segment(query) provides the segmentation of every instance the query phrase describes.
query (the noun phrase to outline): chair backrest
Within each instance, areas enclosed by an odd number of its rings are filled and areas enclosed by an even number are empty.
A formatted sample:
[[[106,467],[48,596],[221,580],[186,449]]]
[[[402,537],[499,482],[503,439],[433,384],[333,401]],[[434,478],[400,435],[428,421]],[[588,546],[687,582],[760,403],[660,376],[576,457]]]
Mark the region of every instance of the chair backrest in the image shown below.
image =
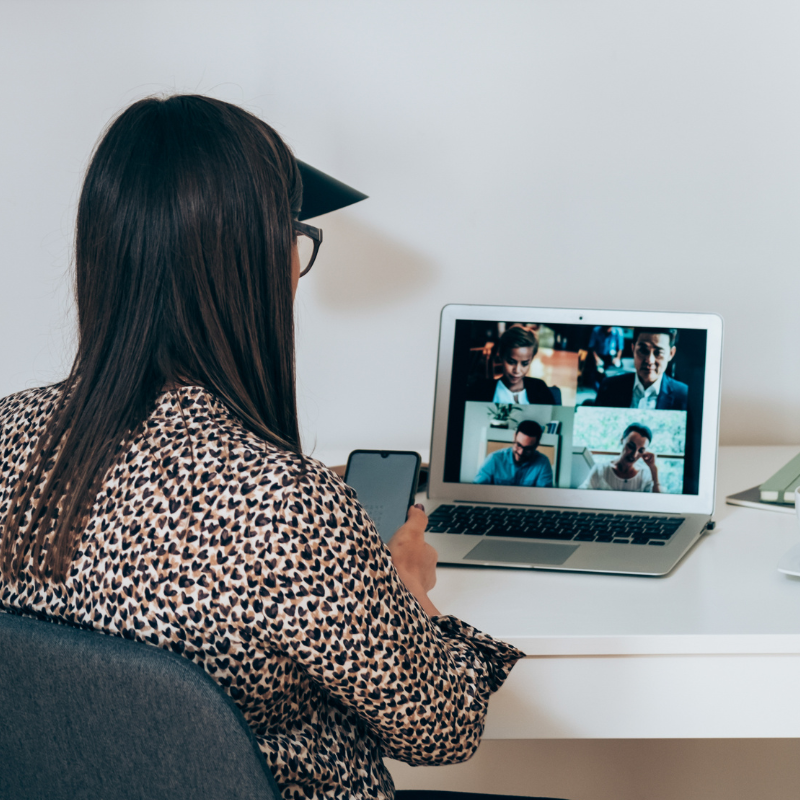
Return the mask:
[[[117,800],[280,800],[280,794],[248,725],[228,695],[198,666],[177,655],[152,646],[40,620],[0,612],[0,797],[4,800],[107,798]]]

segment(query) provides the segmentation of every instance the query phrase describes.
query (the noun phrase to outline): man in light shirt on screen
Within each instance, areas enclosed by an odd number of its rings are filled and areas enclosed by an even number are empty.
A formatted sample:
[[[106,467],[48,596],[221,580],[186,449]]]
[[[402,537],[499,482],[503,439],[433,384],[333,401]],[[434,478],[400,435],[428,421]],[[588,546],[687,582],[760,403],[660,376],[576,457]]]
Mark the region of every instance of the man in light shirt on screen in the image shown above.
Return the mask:
[[[620,491],[649,492],[657,493],[661,491],[655,454],[648,450],[653,436],[649,427],[636,423],[626,427],[621,440],[621,452],[618,458],[606,464],[595,464],[584,481],[578,488],[585,489]],[[640,469],[637,463],[641,461],[645,466]]]

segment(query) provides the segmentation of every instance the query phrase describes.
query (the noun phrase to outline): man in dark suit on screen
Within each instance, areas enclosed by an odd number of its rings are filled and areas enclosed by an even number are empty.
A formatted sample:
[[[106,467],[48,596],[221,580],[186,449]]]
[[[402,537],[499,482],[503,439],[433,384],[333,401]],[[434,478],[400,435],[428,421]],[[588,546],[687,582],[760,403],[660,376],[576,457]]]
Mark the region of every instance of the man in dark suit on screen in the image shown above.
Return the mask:
[[[675,355],[678,333],[676,329],[661,329],[635,328],[633,339],[634,372],[604,379],[598,390],[594,406],[686,411],[688,402],[688,385],[668,376],[665,371]]]

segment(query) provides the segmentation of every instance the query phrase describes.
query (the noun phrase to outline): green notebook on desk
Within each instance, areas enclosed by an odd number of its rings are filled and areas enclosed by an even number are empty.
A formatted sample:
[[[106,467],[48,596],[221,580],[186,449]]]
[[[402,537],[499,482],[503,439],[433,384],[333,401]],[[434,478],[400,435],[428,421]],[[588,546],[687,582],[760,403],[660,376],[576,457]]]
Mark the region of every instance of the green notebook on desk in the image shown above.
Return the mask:
[[[788,504],[794,505],[794,497],[795,489],[800,487],[800,453],[766,481],[759,486],[761,502]]]
[[[774,512],[794,515],[795,511],[794,506],[775,502],[763,502],[760,498],[760,491],[759,486],[755,486],[747,490],[730,495],[726,497],[726,503],[735,506],[741,506]]]

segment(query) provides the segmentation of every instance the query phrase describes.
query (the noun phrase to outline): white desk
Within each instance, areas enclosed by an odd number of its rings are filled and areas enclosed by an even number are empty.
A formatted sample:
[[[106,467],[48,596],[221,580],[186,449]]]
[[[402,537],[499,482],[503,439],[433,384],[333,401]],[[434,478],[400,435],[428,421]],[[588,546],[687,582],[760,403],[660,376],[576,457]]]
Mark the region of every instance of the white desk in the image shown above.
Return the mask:
[[[672,573],[663,579],[532,571],[442,567],[431,599],[445,613],[451,613],[525,651],[530,656],[516,666],[506,684],[491,701],[485,738],[504,739],[800,737],[800,580],[776,572],[779,558],[800,538],[795,516],[724,505],[724,496],[759,483],[797,453],[797,447],[730,447],[720,449],[715,530],[701,539]]]
[[[530,656],[518,664],[490,705],[485,739],[508,739],[800,737],[800,580],[776,572],[778,560],[800,537],[794,515],[726,506],[724,496],[759,483],[797,453],[797,447],[726,447],[720,451],[715,530],[702,538],[668,577],[656,578],[477,568],[439,568],[438,584],[430,595],[437,607],[521,648]]]

